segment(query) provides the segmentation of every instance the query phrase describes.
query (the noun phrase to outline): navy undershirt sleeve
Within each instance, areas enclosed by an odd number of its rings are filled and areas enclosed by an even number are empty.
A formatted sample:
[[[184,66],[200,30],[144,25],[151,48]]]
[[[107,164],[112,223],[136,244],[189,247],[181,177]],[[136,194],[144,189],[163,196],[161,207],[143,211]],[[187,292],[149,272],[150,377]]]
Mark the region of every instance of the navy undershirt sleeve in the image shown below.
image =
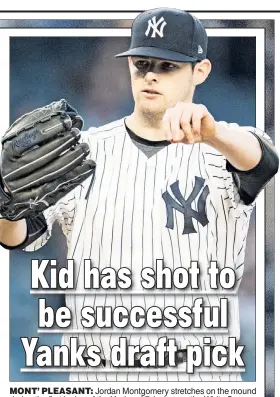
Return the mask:
[[[273,176],[277,173],[279,165],[279,158],[277,153],[275,149],[271,143],[266,139],[252,132],[255,135],[259,142],[261,147],[262,152],[262,156],[259,162],[253,169],[246,171],[241,171],[237,169],[233,166],[227,161],[226,166],[227,170],[233,174],[233,178],[238,189],[240,197],[245,204],[248,205],[252,203],[260,192]]]

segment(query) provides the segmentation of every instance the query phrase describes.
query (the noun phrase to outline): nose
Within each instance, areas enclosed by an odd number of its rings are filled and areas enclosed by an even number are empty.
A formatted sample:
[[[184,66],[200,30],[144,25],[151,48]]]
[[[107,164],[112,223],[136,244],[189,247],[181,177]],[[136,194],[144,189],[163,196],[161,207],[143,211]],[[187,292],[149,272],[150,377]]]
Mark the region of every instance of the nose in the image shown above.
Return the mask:
[[[157,82],[158,80],[157,74],[152,71],[150,71],[146,73],[145,76],[145,80],[148,82]]]

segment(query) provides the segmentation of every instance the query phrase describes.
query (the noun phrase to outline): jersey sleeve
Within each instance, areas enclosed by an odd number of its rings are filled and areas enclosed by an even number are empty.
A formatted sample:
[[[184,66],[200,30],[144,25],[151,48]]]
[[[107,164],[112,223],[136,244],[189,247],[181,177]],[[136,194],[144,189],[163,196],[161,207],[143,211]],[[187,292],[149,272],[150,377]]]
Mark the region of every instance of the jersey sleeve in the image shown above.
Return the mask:
[[[54,205],[45,211],[36,219],[27,219],[27,238],[23,246],[19,247],[24,249],[26,251],[36,251],[47,243],[52,234],[53,225],[57,220],[69,244],[76,210],[78,197],[82,190],[83,189],[79,186]]]
[[[260,192],[273,176],[277,173],[279,165],[279,158],[270,138],[266,133],[259,129],[251,127],[244,127],[246,130],[251,132],[258,140],[261,148],[262,154],[260,161],[253,169],[246,171],[241,171],[237,169],[227,161],[226,166],[227,170],[233,174],[233,178],[238,188],[239,193],[242,200],[245,204],[250,204],[254,202]]]
[[[232,127],[245,129],[255,135],[259,140],[262,151],[262,156],[260,161],[252,170],[246,171],[240,171],[233,167],[222,154],[215,149],[208,145],[203,145],[204,159],[212,189],[217,194],[222,195],[225,200],[229,200],[232,208],[235,210],[236,215],[240,215],[240,211],[251,212],[254,206],[258,195],[265,185],[277,171],[278,167],[278,156],[271,143],[269,136],[262,131],[252,127],[241,127],[236,124],[228,124],[224,122],[219,122]],[[267,167],[268,163],[273,163],[272,167]]]

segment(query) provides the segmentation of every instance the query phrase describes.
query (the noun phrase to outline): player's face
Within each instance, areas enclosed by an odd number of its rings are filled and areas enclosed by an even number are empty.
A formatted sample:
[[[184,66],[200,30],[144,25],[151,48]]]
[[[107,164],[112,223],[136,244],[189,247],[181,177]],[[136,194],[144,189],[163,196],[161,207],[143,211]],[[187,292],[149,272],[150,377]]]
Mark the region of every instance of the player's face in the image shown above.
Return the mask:
[[[176,62],[167,60],[143,57],[132,57],[128,59],[131,76],[132,91],[134,98],[136,110],[142,113],[148,113],[155,116],[163,114],[168,108],[175,106],[177,102],[191,102],[192,100],[196,83],[194,79],[193,66],[189,63]]]

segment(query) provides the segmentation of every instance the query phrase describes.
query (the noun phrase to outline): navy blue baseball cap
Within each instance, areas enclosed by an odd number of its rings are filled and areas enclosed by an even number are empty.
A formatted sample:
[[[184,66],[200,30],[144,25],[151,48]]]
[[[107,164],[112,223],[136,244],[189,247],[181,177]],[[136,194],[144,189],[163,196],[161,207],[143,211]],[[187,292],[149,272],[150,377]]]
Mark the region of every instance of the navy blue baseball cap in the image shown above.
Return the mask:
[[[180,62],[195,62],[200,61],[206,58],[208,39],[205,29],[202,22],[187,12],[178,9],[168,8],[155,8],[157,9],[148,10],[138,15],[134,20],[131,31],[131,41],[130,50],[116,55],[116,57],[139,56],[157,58]]]

